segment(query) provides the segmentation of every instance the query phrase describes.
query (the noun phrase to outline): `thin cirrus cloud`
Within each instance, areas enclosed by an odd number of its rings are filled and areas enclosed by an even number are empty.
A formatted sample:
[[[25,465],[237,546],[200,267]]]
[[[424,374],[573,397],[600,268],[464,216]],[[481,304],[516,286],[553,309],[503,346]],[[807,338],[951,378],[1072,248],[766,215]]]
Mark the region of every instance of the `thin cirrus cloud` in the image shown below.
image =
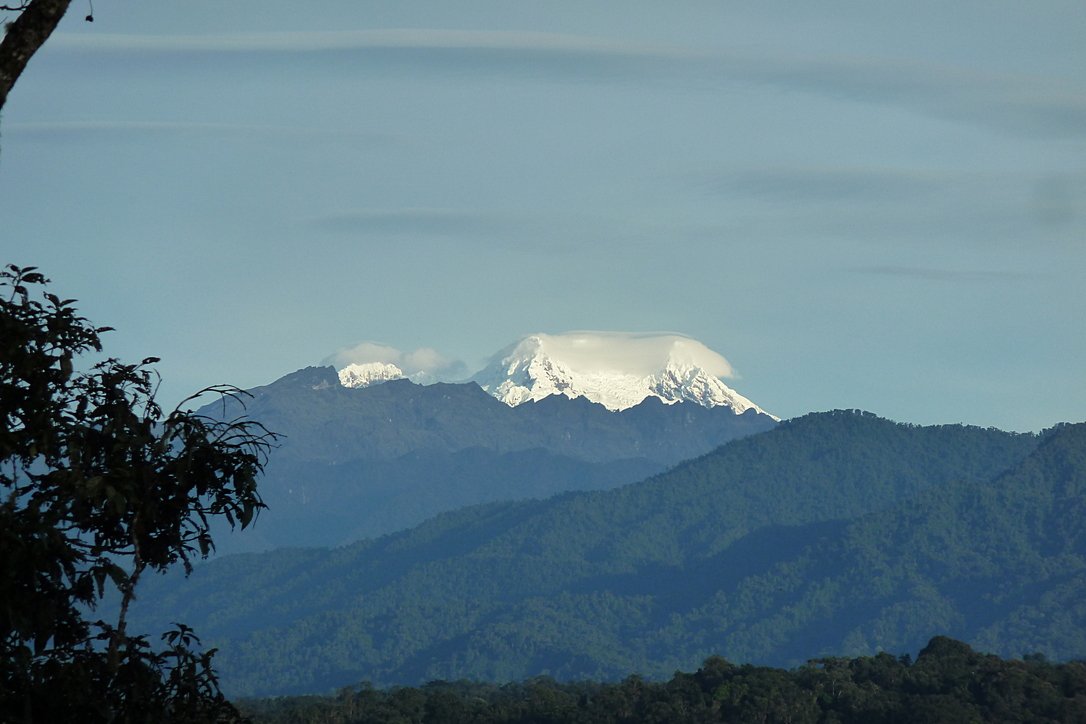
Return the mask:
[[[476,209],[434,208],[377,208],[331,213],[308,219],[306,223],[317,230],[338,237],[366,242],[388,239],[441,244],[453,244],[485,251],[514,251],[518,254],[549,257],[576,255],[580,260],[610,248],[607,242],[629,243],[645,232],[643,225],[631,225],[624,220],[603,216],[565,215],[560,218],[523,211],[502,212]],[[588,233],[597,243],[587,248],[582,241]]]
[[[312,223],[322,230],[341,234],[443,237],[490,237],[509,231],[512,225],[507,219],[483,213],[449,209],[427,208],[397,208],[393,209],[370,209],[330,214],[314,219]]]
[[[390,70],[399,67],[412,72],[515,75],[558,80],[682,83],[693,78],[701,88],[707,80],[719,86],[731,82],[753,83],[861,102],[891,104],[934,117],[969,123],[1029,136],[1075,138],[1086,135],[1086,89],[1052,79],[970,71],[952,66],[910,61],[893,61],[864,55],[836,57],[746,53],[703,52],[564,34],[502,31],[463,31],[420,29],[329,32],[302,32],[185,36],[160,36],[61,34],[55,44],[59,51],[182,56],[206,62],[214,55],[217,59],[332,54],[339,68]],[[366,62],[343,65],[343,60],[352,58]]]
[[[244,53],[279,54],[316,53],[334,51],[426,50],[463,51],[512,51],[573,56],[664,57],[668,51],[652,47],[591,37],[556,33],[500,31],[467,31],[432,29],[385,29],[373,30],[312,32],[284,32],[188,35],[57,34],[56,46],[67,50],[116,52],[229,54]]]
[[[349,136],[356,141],[368,141],[375,145],[387,145],[396,141],[392,135],[342,130],[332,131],[310,127],[251,124],[177,121],[105,121],[42,122],[27,122],[6,124],[4,133],[26,141],[51,143],[60,140],[67,140],[83,142],[97,140],[134,141],[144,138],[174,136],[225,137],[251,138],[255,136],[276,137],[296,137]]]
[[[963,270],[941,269],[902,265],[878,265],[874,266],[854,267],[848,270],[860,274],[939,281],[956,282],[997,282],[1001,283],[1028,280],[1038,277],[1036,273],[1012,271],[988,270]]]
[[[1026,135],[1049,137],[1080,137],[1086,134],[1086,89],[1043,78],[969,71],[951,66],[915,62],[893,61],[869,57],[783,59],[778,57],[736,58],[737,71],[750,79],[794,89],[818,92],[854,100],[896,104],[930,116],[982,125]]]
[[[466,75],[508,75],[565,80],[608,80],[641,78],[666,68],[676,61],[668,52],[644,46],[573,35],[529,32],[407,29],[349,31],[250,33],[210,35],[62,35],[56,43],[58,50],[123,57],[134,54],[186,60],[203,65],[212,57],[218,63],[258,61],[268,65],[278,58],[326,60],[336,72],[395,71]]]
[[[794,202],[798,201],[823,202],[829,200],[909,200],[938,190],[941,182],[931,174],[906,170],[852,167],[782,168],[753,169],[719,174],[704,174],[693,179],[696,185],[715,193],[735,194],[776,201]]]

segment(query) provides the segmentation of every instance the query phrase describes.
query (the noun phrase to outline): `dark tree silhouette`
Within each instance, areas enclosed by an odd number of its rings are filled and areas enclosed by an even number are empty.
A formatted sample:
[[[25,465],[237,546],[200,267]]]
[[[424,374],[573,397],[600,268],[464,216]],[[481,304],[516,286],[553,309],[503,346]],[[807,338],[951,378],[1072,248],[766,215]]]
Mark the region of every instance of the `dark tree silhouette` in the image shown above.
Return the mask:
[[[25,0],[18,3],[0,5],[0,10],[18,13],[14,20],[5,23],[5,33],[0,46],[0,110],[2,110],[9,93],[30,60],[51,35],[70,6],[72,0]],[[87,15],[87,21],[92,20],[92,15]]]
[[[232,525],[248,526],[263,506],[256,484],[275,436],[250,419],[215,420],[185,409],[200,393],[166,414],[155,401],[155,357],[131,365],[109,358],[94,363],[87,359],[102,351],[100,335],[109,328],[91,326],[68,301],[43,290],[47,280],[33,268],[8,267],[0,272],[0,721],[153,721],[228,720],[237,714],[221,694],[210,661],[214,652],[198,653],[198,638],[183,624],[162,636],[168,647],[159,653],[142,637],[126,632],[127,611],[142,573],[181,564],[189,571],[193,558],[206,556],[214,547],[209,531],[212,517],[222,516]],[[114,623],[92,619],[95,608],[108,593],[117,596],[119,613]],[[230,398],[243,393],[231,387],[215,387],[202,391]]]

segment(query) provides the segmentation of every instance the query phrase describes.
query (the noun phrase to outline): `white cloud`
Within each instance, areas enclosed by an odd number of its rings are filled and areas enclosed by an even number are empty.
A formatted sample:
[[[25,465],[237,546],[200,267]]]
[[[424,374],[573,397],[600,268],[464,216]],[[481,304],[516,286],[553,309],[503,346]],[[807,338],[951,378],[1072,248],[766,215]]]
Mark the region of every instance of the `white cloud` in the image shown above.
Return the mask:
[[[594,331],[573,331],[561,334],[535,334],[520,343],[522,345],[536,339],[553,358],[558,359],[575,371],[582,370],[596,371],[607,370],[638,376],[651,374],[664,367],[669,360],[696,366],[717,377],[734,378],[736,374],[730,362],[722,355],[710,349],[697,340],[676,333],[637,333]]]
[[[371,341],[363,341],[353,346],[344,348],[324,359],[322,363],[332,365],[338,370],[352,364],[362,364],[378,362],[396,365],[408,378],[424,378],[428,380],[453,380],[463,378],[466,368],[462,361],[450,359],[431,348],[425,347],[405,352],[391,346]]]

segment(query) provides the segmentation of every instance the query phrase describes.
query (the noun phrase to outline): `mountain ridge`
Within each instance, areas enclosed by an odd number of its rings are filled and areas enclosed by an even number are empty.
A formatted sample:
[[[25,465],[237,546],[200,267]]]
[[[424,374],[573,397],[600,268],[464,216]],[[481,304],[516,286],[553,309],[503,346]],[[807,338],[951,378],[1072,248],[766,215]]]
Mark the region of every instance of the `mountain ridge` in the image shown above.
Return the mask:
[[[560,334],[535,333],[524,337],[494,354],[484,368],[464,381],[477,383],[482,389],[511,407],[553,396],[587,399],[615,412],[628,409],[651,397],[670,405],[684,402],[709,407],[727,407],[739,415],[749,410],[769,415],[761,408],[722,381],[736,375],[726,358],[689,336],[671,333],[632,333],[579,331]],[[362,343],[329,357],[336,367],[341,386],[358,389],[394,380],[407,379],[419,384],[433,384],[451,364],[429,348],[407,355],[383,344]],[[421,358],[435,367],[418,364]],[[461,381],[445,378],[447,382]]]
[[[567,490],[609,488],[640,480],[736,438],[770,429],[777,422],[752,410],[737,416],[730,409],[667,405],[654,397],[626,410],[612,412],[584,398],[549,397],[513,408],[494,398],[473,383],[440,383],[421,385],[402,378],[358,388],[342,387],[334,367],[309,367],[252,390],[244,401],[202,407],[201,414],[231,418],[246,414],[285,436],[270,457],[260,489],[271,509],[264,516],[269,522],[247,539],[226,538],[221,550],[231,552],[291,545],[338,545],[416,524],[444,510],[507,498],[544,497]]]
[[[1055,473],[1042,465],[1034,483],[1023,482],[1043,438],[960,426],[912,427],[849,411],[801,417],[763,434],[744,438],[643,482],[608,491],[568,493],[540,501],[494,503],[441,514],[416,528],[334,550],[304,549],[221,559],[198,569],[186,588],[148,587],[140,602],[193,623],[221,653],[223,680],[244,693],[304,692],[367,678],[378,683],[413,683],[432,678],[510,680],[546,673],[559,678],[614,678],[636,671],[658,677],[715,653],[745,661],[791,665],[810,656],[868,652],[881,645],[913,650],[942,629],[969,639],[1002,626],[1013,634],[1001,643],[1017,647],[1039,630],[1026,613],[1045,596],[1066,601],[1086,586],[1079,539],[1050,551],[1017,534],[1013,515],[992,522],[982,540],[1003,541],[1010,553],[978,551],[979,570],[952,535],[958,525],[983,529],[989,520],[970,520],[960,490],[985,490],[1003,475],[1005,489],[1023,488],[1023,512],[1036,511],[1040,527],[1067,517],[1037,496]],[[1001,576],[1034,597],[1010,599],[1001,614],[992,585]],[[893,548],[900,536],[886,531],[915,529],[911,550]],[[940,574],[939,557],[952,545],[957,568]],[[1000,506],[977,506],[978,516],[996,515]],[[1046,571],[1062,571],[1067,592]],[[989,610],[980,628],[965,625]],[[1086,461],[1071,462],[1072,470],[1086,470]],[[1061,631],[1057,621],[1045,641]]]

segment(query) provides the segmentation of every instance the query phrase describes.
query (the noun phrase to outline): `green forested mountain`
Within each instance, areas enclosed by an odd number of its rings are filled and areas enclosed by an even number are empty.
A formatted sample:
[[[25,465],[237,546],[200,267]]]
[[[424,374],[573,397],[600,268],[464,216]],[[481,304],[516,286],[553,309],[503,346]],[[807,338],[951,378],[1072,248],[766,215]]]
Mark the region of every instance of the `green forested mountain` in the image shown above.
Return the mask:
[[[736,438],[768,430],[777,424],[773,418],[751,411],[739,416],[726,407],[707,408],[691,403],[668,405],[653,397],[632,408],[616,412],[585,400],[554,396],[512,408],[483,391],[475,383],[419,385],[400,379],[363,388],[343,388],[333,367],[303,369],[251,391],[251,398],[205,407],[202,414],[230,419],[245,413],[281,435],[280,446],[271,453],[261,488],[269,507],[264,524],[243,539],[218,535],[223,553],[291,546],[338,545],[407,528],[439,513],[479,503],[550,496],[563,491],[607,489],[643,479]]]
[[[661,678],[713,655],[765,664],[795,665],[815,656],[918,650],[934,634],[948,634],[1005,654],[1041,651],[1058,658],[1083,654],[1086,625],[1086,541],[1079,530],[1086,482],[1086,425],[1061,427],[1042,437],[956,426],[920,427],[896,424],[866,413],[834,412],[807,416],[733,443],[650,480],[611,491],[569,494],[543,501],[490,504],[443,515],[409,531],[333,550],[309,549],[224,557],[198,569],[189,580],[158,579],[143,590],[134,626],[182,619],[222,649],[218,660],[226,689],[240,695],[317,691],[365,679],[383,684],[466,678],[507,681],[546,673],[559,679],[617,679],[634,672]]]

